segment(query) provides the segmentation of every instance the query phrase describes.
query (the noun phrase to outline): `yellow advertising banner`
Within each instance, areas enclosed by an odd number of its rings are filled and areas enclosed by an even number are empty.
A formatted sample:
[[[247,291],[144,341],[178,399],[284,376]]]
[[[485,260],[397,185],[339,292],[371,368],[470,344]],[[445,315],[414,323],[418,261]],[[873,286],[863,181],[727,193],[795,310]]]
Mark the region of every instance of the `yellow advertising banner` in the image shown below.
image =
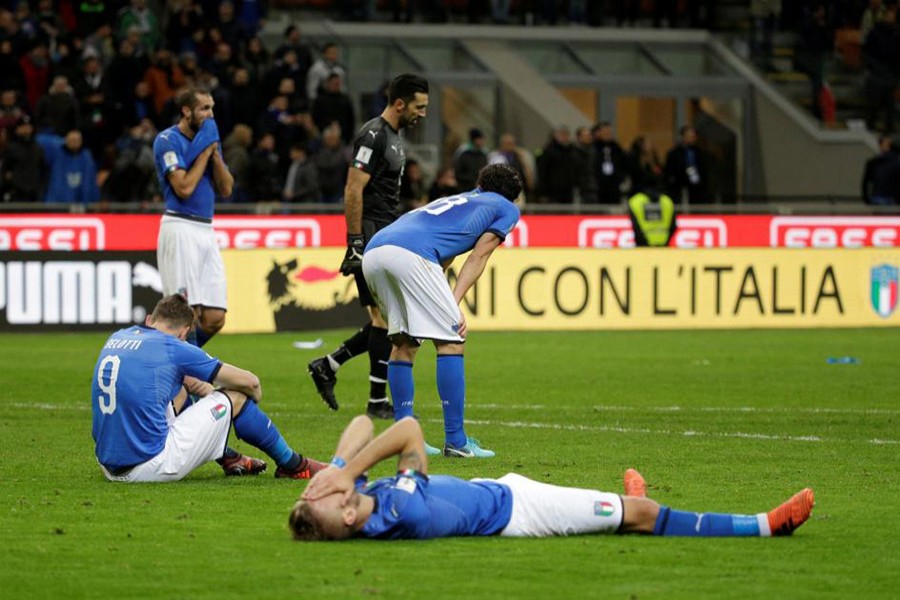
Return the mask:
[[[900,248],[827,249],[635,249],[631,250],[503,248],[494,253],[478,283],[468,294],[462,306],[471,330],[548,330],[615,329],[860,327],[900,325],[900,313],[897,309]],[[236,332],[314,329],[355,325],[364,318],[352,279],[341,276],[337,270],[344,252],[338,249],[224,251],[229,293],[227,331]],[[452,282],[465,257],[459,257],[449,272]]]
[[[225,267],[229,309],[224,332],[240,333],[322,329],[363,325],[367,319],[366,312],[357,299],[357,291],[353,278],[342,276],[338,269],[345,251],[339,248],[294,248],[284,249],[222,250]]]

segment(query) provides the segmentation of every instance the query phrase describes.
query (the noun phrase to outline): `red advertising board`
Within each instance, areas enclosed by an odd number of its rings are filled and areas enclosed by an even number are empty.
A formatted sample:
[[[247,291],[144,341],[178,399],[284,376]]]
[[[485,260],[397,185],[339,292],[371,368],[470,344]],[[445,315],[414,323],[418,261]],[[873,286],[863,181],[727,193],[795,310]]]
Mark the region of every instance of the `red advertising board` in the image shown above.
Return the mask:
[[[683,248],[712,247],[891,247],[900,245],[900,217],[846,216],[801,216],[690,215],[678,217],[678,229],[670,245]],[[160,216],[156,215],[107,215],[25,214],[21,215],[0,215],[0,250],[138,250],[155,250]],[[342,215],[294,215],[290,216],[219,216],[213,222],[221,248],[239,248],[343,247],[345,243],[345,223]],[[634,246],[634,238],[628,216],[537,216],[525,215],[505,242],[508,247],[563,247],[626,248]]]

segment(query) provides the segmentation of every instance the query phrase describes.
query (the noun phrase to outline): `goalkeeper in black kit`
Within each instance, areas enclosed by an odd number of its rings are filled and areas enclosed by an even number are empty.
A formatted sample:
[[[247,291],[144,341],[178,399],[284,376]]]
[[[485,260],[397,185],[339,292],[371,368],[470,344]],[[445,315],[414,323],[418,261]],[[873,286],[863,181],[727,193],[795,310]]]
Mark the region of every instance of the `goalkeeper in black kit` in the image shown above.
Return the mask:
[[[388,105],[380,116],[362,125],[354,139],[353,156],[344,193],[344,207],[347,229],[347,250],[340,268],[343,275],[355,277],[360,303],[368,309],[370,321],[332,353],[311,361],[308,366],[309,372],[324,403],[333,411],[339,408],[334,392],[337,371],[341,365],[355,356],[368,352],[370,363],[370,397],[366,412],[372,418],[393,419],[393,407],[387,396],[387,368],[392,346],[387,336],[387,326],[363,277],[361,268],[363,252],[367,243],[375,233],[396,220],[402,212],[400,197],[400,183],[406,160],[403,132],[426,116],[429,89],[427,80],[415,74],[402,74],[392,80],[388,89]]]

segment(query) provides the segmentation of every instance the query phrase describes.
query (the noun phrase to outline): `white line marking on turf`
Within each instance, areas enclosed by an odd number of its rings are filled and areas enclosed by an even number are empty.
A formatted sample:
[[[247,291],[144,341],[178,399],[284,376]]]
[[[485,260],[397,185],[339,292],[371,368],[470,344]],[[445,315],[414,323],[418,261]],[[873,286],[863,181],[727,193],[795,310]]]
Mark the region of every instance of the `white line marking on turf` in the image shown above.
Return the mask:
[[[689,437],[715,437],[817,443],[867,443],[879,445],[893,445],[900,444],[900,440],[868,440],[833,438],[824,438],[817,436],[796,436],[739,432],[720,432],[678,431],[661,429],[633,428],[614,426],[571,425],[536,422],[465,419],[465,423],[471,425],[496,426],[501,427],[535,429],[548,429],[568,431],[579,431],[670,435]],[[444,423],[439,419],[430,419],[431,423]]]
[[[536,404],[513,404],[488,403],[471,405],[478,408],[499,409],[530,410],[586,410],[619,412],[727,412],[750,413],[800,413],[823,414],[855,414],[888,415],[900,414],[900,409],[833,408],[817,407],[694,407],[668,406],[623,406],[607,405],[571,406]]]

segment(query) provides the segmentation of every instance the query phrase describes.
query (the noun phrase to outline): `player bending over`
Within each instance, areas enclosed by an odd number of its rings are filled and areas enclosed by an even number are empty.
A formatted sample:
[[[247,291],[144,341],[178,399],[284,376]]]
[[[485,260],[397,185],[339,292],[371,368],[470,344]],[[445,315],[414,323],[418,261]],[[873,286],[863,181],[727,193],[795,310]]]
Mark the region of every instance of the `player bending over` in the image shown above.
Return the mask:
[[[366,416],[356,417],[341,435],[331,467],[316,474],[290,513],[289,524],[295,540],[340,540],[352,537],[391,539],[500,535],[514,537],[543,537],[595,533],[638,533],[674,536],[762,536],[789,535],[807,520],[815,503],[812,489],[806,488],[770,512],[751,515],[688,512],[671,509],[644,497],[645,484],[639,473],[630,469],[626,474],[626,495],[584,489],[568,488],[536,482],[512,473],[497,480],[479,479],[468,481],[449,476],[428,476],[423,434],[416,419],[403,418],[373,440],[373,424]],[[382,478],[365,486],[365,472],[378,462],[398,455],[398,475]]]
[[[101,351],[94,370],[92,391],[93,433],[96,456],[103,473],[109,480],[127,482],[163,482],[180,480],[205,463],[222,458],[232,423],[237,437],[264,451],[277,465],[276,478],[308,479],[327,465],[299,455],[289,446],[271,420],[257,405],[262,395],[259,379],[253,373],[222,362],[195,346],[184,341],[194,322],[194,313],[184,297],[174,294],[159,301],[144,325],[137,325],[119,330],[110,336]],[[182,410],[188,391],[201,399]],[[213,385],[225,388],[216,390]]]

